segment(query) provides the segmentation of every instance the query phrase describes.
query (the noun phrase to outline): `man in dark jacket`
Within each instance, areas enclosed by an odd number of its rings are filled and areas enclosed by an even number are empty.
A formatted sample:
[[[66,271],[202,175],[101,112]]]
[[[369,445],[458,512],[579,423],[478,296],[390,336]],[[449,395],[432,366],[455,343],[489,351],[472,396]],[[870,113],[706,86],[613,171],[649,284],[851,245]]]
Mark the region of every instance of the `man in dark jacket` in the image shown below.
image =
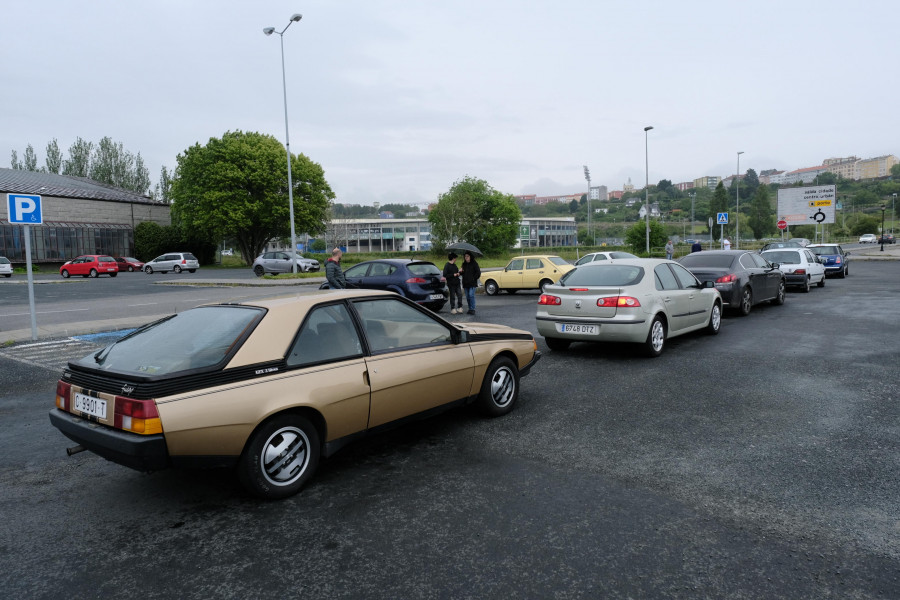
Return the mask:
[[[346,279],[340,265],[340,261],[342,256],[342,252],[338,247],[332,250],[332,256],[326,262],[326,277],[331,289],[347,289],[347,284]]]
[[[444,265],[443,274],[447,283],[449,292],[450,310],[451,314],[462,314],[462,292],[459,269],[455,263],[458,255],[452,252],[448,256],[448,262]]]
[[[470,252],[465,252],[463,264],[460,270],[462,274],[462,284],[465,292],[468,308],[467,314],[471,315],[475,315],[476,301],[476,290],[478,286],[478,281],[481,275],[481,270],[474,256]]]
[[[702,251],[702,246],[700,241],[694,241],[691,248],[691,253],[696,252]]]

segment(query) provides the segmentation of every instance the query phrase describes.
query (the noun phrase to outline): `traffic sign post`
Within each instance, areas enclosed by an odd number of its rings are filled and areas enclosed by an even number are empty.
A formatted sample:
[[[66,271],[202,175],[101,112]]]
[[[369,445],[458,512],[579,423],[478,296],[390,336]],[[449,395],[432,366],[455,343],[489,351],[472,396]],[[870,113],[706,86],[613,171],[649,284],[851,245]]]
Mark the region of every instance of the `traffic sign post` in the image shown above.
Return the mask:
[[[722,213],[717,213],[717,222],[720,226],[720,240],[724,240],[724,225],[728,223],[728,212]]]
[[[7,193],[8,221],[12,224],[23,224],[23,233],[25,245],[27,278],[28,284],[32,339],[37,341],[36,313],[35,309],[31,249],[31,237],[30,224],[38,225],[43,223],[41,196],[37,195],[17,194]]]

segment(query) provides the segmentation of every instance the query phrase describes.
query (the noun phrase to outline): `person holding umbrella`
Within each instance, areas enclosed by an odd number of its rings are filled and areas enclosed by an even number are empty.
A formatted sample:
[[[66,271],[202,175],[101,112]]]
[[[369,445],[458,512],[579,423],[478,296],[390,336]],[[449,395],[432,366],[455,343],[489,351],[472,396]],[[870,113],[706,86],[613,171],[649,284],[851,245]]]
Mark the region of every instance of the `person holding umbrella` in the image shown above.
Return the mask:
[[[471,251],[466,251],[464,255],[464,260],[460,270],[462,274],[462,285],[465,292],[468,309],[467,315],[475,315],[476,302],[475,293],[478,286],[478,281],[481,275],[481,270]]]

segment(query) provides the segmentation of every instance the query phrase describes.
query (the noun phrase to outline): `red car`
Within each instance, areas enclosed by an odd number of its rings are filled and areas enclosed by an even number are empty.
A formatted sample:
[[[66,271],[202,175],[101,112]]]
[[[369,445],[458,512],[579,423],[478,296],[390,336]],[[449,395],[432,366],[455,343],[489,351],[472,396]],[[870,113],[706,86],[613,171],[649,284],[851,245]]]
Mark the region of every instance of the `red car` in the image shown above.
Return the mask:
[[[115,257],[120,271],[126,271],[131,272],[143,270],[144,263],[133,257]]]
[[[119,271],[119,267],[116,259],[110,256],[102,255],[83,255],[67,262],[60,267],[60,273],[63,278],[68,278],[72,275],[78,275],[95,278],[102,274],[107,274],[111,277],[116,277]]]

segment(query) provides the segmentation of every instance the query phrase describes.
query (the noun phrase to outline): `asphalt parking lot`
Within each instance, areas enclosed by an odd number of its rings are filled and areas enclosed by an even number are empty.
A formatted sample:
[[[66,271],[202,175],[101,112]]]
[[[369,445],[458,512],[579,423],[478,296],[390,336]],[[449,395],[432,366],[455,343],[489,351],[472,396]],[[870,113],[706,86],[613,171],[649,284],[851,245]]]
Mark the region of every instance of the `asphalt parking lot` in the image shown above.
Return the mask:
[[[132,472],[87,453],[66,457],[67,441],[46,421],[61,358],[103,345],[101,337],[73,338],[79,345],[45,352],[28,340],[0,348],[2,437],[0,441],[0,507],[9,518],[0,532],[0,587],[13,597],[182,597],[491,598],[495,597],[722,598],[900,598],[900,481],[896,476],[900,451],[896,344],[900,262],[859,261],[845,280],[833,279],[808,294],[790,293],[784,306],[757,305],[748,317],[727,316],[719,336],[689,335],[673,339],[660,359],[643,359],[636,350],[613,345],[575,345],[566,352],[551,352],[538,340],[545,357],[523,382],[519,407],[505,419],[485,420],[463,409],[352,445],[325,462],[310,487],[282,503],[260,503],[246,496],[226,473],[201,471]],[[477,319],[534,330],[534,293],[480,297]]]

